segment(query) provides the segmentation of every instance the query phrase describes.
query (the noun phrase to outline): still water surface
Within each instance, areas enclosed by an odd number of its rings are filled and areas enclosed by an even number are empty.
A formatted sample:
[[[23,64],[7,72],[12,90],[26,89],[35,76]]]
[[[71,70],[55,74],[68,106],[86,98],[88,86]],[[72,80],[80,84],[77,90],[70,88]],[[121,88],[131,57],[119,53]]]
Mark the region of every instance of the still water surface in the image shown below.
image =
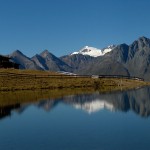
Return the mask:
[[[16,103],[8,103],[3,102],[10,98],[9,94],[5,94],[1,95],[0,108],[0,150],[146,150],[150,149],[150,87],[123,92],[117,92],[113,93],[101,94],[99,92],[74,94],[63,94],[55,98],[50,96],[40,98],[36,95],[37,100],[35,101],[25,93],[24,99],[31,99],[33,100],[20,102],[19,100],[22,99],[21,94],[12,93],[11,99],[16,99]]]

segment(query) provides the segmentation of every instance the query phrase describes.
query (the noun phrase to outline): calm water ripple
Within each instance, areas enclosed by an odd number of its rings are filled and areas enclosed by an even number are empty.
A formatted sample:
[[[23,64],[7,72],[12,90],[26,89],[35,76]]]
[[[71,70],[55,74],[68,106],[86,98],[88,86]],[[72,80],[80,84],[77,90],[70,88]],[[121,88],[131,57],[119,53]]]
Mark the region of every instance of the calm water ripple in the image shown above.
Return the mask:
[[[150,87],[146,87],[140,89],[128,91],[103,94],[97,92],[91,93],[61,94],[58,96],[52,96],[52,94],[42,93],[23,94],[19,93],[3,94],[0,95],[0,149],[5,150],[51,150],[49,149],[56,150],[110,150],[146,150],[150,149],[150,108]]]

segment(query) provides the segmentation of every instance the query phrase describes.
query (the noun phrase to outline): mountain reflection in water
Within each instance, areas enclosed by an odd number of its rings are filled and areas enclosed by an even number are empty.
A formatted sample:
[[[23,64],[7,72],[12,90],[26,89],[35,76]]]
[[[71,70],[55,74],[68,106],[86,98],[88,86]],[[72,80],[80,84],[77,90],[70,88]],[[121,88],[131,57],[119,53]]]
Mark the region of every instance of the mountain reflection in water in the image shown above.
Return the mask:
[[[0,119],[7,117],[5,116],[10,116],[12,111],[15,111],[20,114],[26,110],[30,105],[33,105],[37,107],[37,108],[41,108],[49,112],[57,106],[57,104],[62,103],[72,106],[76,109],[81,109],[86,112],[90,114],[99,111],[103,109],[107,109],[111,111],[121,111],[126,112],[130,110],[134,112],[143,117],[148,117],[150,114],[150,87],[146,87],[144,88],[139,88],[141,89],[127,91],[102,94],[98,92],[85,94],[86,93],[74,94],[70,94],[72,95],[66,94],[62,94],[62,95],[55,98],[51,97],[50,95],[46,98],[40,96],[40,98],[39,99],[37,95],[33,95],[36,97],[36,100],[28,101],[24,101],[22,102],[18,101],[20,95],[17,95],[15,92],[14,94],[15,98],[10,97],[15,101],[16,100],[13,99],[18,98],[14,104],[1,104],[1,101],[0,104]],[[7,97],[4,98],[7,99]],[[28,97],[25,98],[28,99]]]

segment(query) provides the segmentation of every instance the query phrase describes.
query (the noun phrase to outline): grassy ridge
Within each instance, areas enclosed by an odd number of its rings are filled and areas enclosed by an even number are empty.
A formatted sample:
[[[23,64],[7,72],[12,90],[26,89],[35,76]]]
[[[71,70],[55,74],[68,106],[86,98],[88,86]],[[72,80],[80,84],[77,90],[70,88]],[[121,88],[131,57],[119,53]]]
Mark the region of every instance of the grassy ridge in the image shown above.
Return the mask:
[[[126,79],[117,79],[109,78],[95,79],[87,77],[88,78],[76,77],[78,78],[74,77],[67,76],[69,77],[64,76],[48,77],[48,75],[58,75],[57,73],[51,72],[41,71],[25,70],[5,69],[0,69],[0,74],[4,73],[7,73],[4,76],[0,76],[0,91],[5,91],[24,90],[28,90],[47,89],[51,89],[76,88],[88,88],[99,89],[103,91],[114,90],[121,89],[134,88],[134,87],[147,85],[148,83],[141,81],[132,80]],[[7,74],[8,73],[15,73],[15,75],[11,75]],[[23,74],[26,76],[21,76],[18,74]]]

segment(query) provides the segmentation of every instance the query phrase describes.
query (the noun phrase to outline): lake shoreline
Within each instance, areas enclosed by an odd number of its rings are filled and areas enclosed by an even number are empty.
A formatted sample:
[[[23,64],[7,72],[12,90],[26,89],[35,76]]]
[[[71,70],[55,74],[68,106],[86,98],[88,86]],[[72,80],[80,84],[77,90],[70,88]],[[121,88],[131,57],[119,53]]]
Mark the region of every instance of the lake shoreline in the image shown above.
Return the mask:
[[[85,89],[87,88],[102,91],[102,92],[109,91],[123,90],[136,88],[139,87],[150,85],[150,83],[142,81],[130,79],[116,78],[100,78],[80,77],[68,76],[62,75],[52,72],[41,71],[25,70],[6,69],[2,69],[1,71],[0,69],[0,74],[4,74],[6,75],[0,76],[0,91],[13,91],[34,90],[43,90],[64,89],[75,89],[80,88]]]

